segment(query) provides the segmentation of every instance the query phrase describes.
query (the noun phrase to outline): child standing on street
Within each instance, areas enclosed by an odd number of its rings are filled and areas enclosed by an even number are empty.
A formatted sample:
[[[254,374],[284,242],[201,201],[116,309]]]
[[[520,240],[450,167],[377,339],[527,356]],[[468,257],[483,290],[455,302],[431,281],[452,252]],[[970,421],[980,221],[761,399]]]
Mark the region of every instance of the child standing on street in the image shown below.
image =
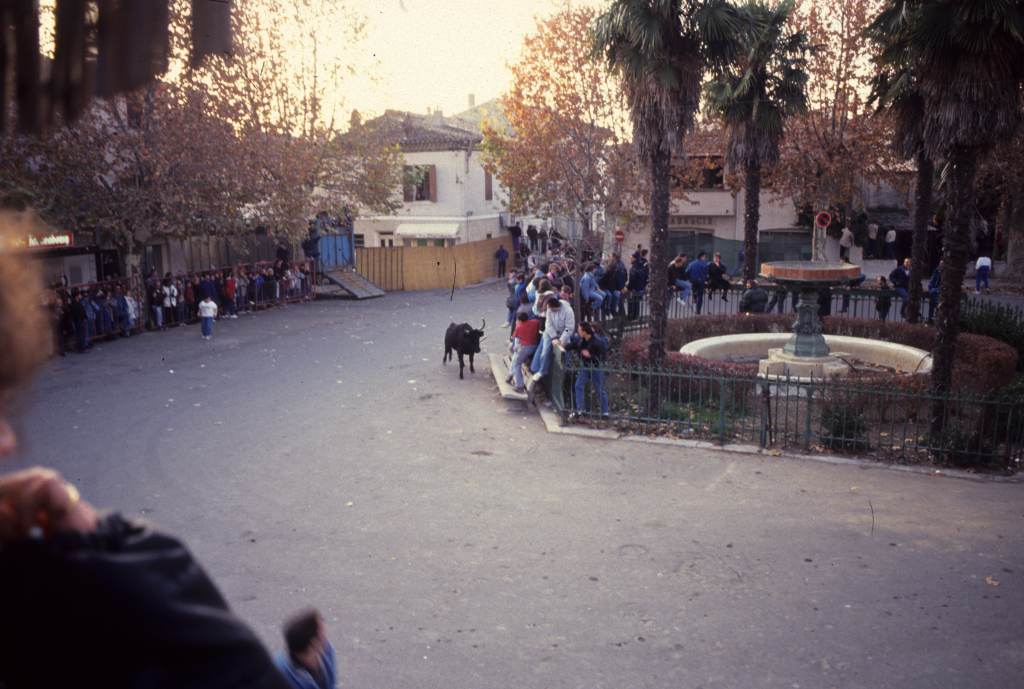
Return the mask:
[[[216,318],[218,310],[217,304],[213,301],[212,297],[208,292],[198,306],[201,320],[202,335],[204,339],[209,340],[212,338],[214,319]]]

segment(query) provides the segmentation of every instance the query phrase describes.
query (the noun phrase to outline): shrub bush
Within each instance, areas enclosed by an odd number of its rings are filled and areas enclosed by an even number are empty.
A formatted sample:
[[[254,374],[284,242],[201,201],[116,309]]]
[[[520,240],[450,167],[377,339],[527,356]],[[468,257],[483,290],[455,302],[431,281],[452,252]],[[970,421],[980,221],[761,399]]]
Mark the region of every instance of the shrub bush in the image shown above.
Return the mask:
[[[864,407],[848,403],[842,400],[826,400],[821,412],[822,442],[828,449],[839,449],[861,451],[868,449],[868,442],[867,437],[868,425],[864,412]]]
[[[1018,357],[1018,370],[1024,370],[1024,321],[1017,312],[1002,306],[982,302],[976,303],[968,301],[969,307],[962,309],[961,322],[962,332],[991,337],[1006,343],[1016,350]]]

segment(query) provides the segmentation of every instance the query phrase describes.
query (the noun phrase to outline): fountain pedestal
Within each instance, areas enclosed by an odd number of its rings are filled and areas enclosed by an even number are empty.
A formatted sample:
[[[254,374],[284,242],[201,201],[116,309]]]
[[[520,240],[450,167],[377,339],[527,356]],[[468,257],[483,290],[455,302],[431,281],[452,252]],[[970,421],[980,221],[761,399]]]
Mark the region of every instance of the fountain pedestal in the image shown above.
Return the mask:
[[[778,262],[762,264],[762,275],[779,283],[799,290],[800,297],[796,308],[797,318],[793,328],[793,335],[782,349],[770,349],[767,358],[759,361],[759,376],[778,378],[804,378],[823,379],[845,375],[851,368],[835,353],[831,353],[822,332],[822,326],[818,313],[818,290],[842,284],[860,276],[860,267],[847,264],[826,264],[811,262]]]
[[[819,380],[847,375],[851,367],[834,353],[819,357],[810,357],[794,355],[788,352],[784,348],[768,349],[768,357],[759,361],[758,375],[763,377]]]

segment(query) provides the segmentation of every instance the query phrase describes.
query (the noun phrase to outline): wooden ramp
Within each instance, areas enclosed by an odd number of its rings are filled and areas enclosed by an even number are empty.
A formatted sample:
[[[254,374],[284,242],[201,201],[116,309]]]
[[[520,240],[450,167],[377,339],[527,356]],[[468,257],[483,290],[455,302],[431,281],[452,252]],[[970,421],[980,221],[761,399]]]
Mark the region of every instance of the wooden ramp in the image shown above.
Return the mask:
[[[320,274],[322,278],[328,282],[317,292],[326,296],[347,296],[357,299],[365,299],[384,296],[386,292],[350,267],[340,267],[331,269]]]

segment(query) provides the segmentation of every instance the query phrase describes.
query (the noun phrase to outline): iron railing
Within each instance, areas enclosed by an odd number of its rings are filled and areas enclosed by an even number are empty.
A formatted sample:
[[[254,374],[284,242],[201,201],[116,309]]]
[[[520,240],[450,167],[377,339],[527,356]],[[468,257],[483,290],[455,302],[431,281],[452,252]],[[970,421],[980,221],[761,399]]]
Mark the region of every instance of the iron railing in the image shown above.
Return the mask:
[[[905,302],[895,291],[857,288],[849,289],[837,288],[832,290],[822,310],[823,315],[839,315],[852,318],[881,319],[902,322],[905,318],[903,312]],[[727,290],[717,290],[713,295],[706,291],[700,314],[692,302],[683,302],[678,297],[678,292],[672,291],[668,300],[668,319],[673,320],[689,318],[697,315],[735,315],[740,313],[739,304],[744,289],[734,286]],[[618,316],[624,320],[626,331],[645,328],[649,318],[649,301],[646,297],[632,300],[627,296],[623,301],[623,306],[613,313],[606,309],[595,315],[595,319],[608,320]],[[766,290],[769,296],[768,308],[764,313],[795,313],[796,292],[768,286]],[[928,320],[932,316],[930,303],[926,295],[922,302],[922,319]]]
[[[726,376],[608,362],[602,368],[609,397],[609,416],[602,417],[591,384],[578,401],[574,384],[581,369],[578,361],[568,360],[554,367],[550,389],[553,406],[565,417],[579,408],[579,417],[630,432],[710,441],[722,444],[748,444],[771,448],[859,455],[901,463],[927,463],[1017,471],[1024,456],[1024,397],[954,395],[936,396],[917,386],[871,386],[845,381],[799,381],[792,379],[770,381],[754,376]],[[944,401],[943,431],[932,432],[931,416],[936,400]]]

